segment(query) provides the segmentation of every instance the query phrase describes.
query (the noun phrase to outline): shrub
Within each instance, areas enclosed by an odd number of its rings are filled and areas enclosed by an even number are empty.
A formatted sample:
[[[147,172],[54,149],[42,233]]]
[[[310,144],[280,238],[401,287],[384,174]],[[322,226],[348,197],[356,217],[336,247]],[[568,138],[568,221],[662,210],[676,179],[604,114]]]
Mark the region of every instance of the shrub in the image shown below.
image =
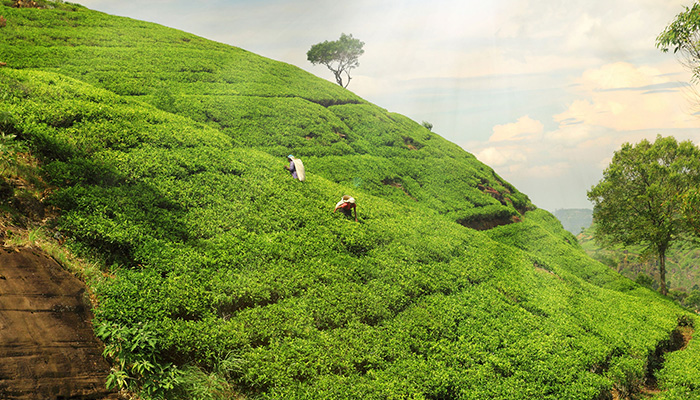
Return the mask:
[[[106,383],[107,389],[124,389],[142,394],[147,398],[153,399],[168,398],[167,394],[175,389],[182,376],[182,372],[175,366],[171,364],[161,364],[158,360],[157,340],[148,324],[139,324],[129,327],[103,322],[96,327],[96,334],[105,343],[104,356],[115,363],[117,367],[108,376]]]

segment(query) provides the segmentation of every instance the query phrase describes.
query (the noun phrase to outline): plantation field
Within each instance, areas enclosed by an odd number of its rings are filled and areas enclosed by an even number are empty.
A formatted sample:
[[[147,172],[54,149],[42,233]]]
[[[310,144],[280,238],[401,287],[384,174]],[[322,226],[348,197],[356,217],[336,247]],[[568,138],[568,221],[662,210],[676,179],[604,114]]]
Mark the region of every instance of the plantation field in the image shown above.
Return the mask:
[[[110,16],[65,2],[48,9],[18,9],[0,6],[8,24],[0,30],[0,60],[9,64],[0,70],[0,129],[28,145],[55,190],[46,201],[62,212],[48,227],[59,231],[74,252],[101,260],[105,275],[87,279],[98,300],[95,325],[117,367],[109,382],[140,392],[144,398],[359,399],[601,399],[637,390],[659,367],[650,356],[664,349],[678,324],[693,325],[693,314],[591,259],[560,223],[470,154],[409,119],[369,103],[350,92],[292,66],[154,24]],[[307,182],[294,181],[283,167],[290,152],[305,160]],[[332,208],[344,193],[357,198],[359,223]],[[698,387],[665,377],[669,388],[697,393]],[[698,356],[693,342],[678,360]],[[666,366],[664,376],[675,377],[678,363]]]
[[[529,199],[463,150],[407,118],[368,103],[340,86],[315,77],[294,66],[266,59],[237,48],[205,40],[192,35],[145,22],[110,16],[67,4],[59,4],[56,10],[6,8],[3,12],[7,21],[0,37],[0,59],[13,68],[36,68],[60,73],[124,96],[137,98],[169,112],[185,116],[230,135],[236,147],[255,148],[283,159],[291,152],[305,160],[317,175],[382,196],[390,195],[396,201],[406,204],[419,201],[466,225],[481,226],[489,219],[507,220],[531,206]]]

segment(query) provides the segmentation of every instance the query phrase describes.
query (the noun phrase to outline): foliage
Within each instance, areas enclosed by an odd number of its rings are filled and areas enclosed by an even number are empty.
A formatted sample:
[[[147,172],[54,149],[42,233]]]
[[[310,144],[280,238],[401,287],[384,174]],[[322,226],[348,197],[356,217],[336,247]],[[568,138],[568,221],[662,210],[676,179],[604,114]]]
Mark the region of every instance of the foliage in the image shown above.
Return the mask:
[[[682,58],[682,62],[692,71],[694,80],[700,79],[700,4],[696,2],[690,7],[684,7],[686,10],[678,14],[675,18],[656,39],[656,46],[666,53],[672,47],[674,53],[678,53]]]
[[[651,287],[655,290],[659,290],[658,275],[658,261],[651,255],[645,252],[642,246],[616,246],[603,248],[595,242],[593,234],[595,225],[585,230],[577,236],[578,241],[589,256],[605,264],[613,270],[630,279],[635,280],[641,279],[645,286],[648,278],[652,280]],[[700,268],[698,268],[698,259],[700,259],[700,249],[693,240],[677,240],[668,250],[666,256],[667,283],[670,293],[679,292],[689,295],[699,288],[700,276]],[[694,309],[698,308],[684,300],[680,304]]]
[[[105,342],[105,348],[103,354],[108,360],[113,360],[116,366],[107,378],[106,385],[108,389],[118,388],[141,392],[148,399],[164,399],[168,398],[167,394],[175,388],[182,373],[173,364],[160,364],[158,360],[157,347],[157,339],[147,324],[138,324],[132,327],[127,327],[104,322],[96,327],[96,335]]]
[[[635,283],[639,284],[639,285],[653,290],[657,289],[658,285],[654,278],[648,275],[641,273],[639,274],[638,274],[635,280]]]
[[[681,211],[685,221],[691,231],[695,232],[695,236],[700,237],[700,188],[690,188],[682,197]]]
[[[12,167],[16,162],[16,158],[18,150],[19,143],[14,140],[16,137],[15,135],[7,134],[0,132],[0,174],[4,174],[8,168]]]
[[[602,243],[627,245],[640,244],[659,257],[660,284],[662,295],[667,293],[665,273],[666,252],[672,242],[686,231],[686,224],[681,216],[682,198],[690,188],[700,186],[700,150],[689,141],[678,142],[672,137],[663,138],[659,135],[653,144],[645,140],[634,146],[628,143],[623,144],[622,148],[614,154],[611,164],[604,172],[604,178],[588,192],[588,197],[594,204],[594,219],[596,223],[596,239]]]
[[[695,400],[700,399],[700,341],[696,339],[690,341],[686,348],[666,355],[664,367],[657,374],[659,387],[663,390],[660,395],[655,397],[655,399],[662,400]],[[688,330],[691,331],[697,319],[691,319],[688,323]]]
[[[8,113],[4,112],[0,114],[0,175],[4,175],[9,169],[16,165],[17,161],[17,155],[23,148],[21,143],[16,139],[16,135],[12,133],[10,129],[8,129],[8,121],[12,118]]]
[[[244,399],[244,397],[238,394],[237,390],[232,382],[232,377],[236,375],[240,370],[242,361],[230,354],[221,357],[217,364],[209,372],[203,369],[194,365],[186,365],[183,370],[179,380],[177,395],[179,398],[196,400],[219,400]]]
[[[613,386],[630,387],[645,373],[646,356],[671,334],[684,310],[590,259],[550,213],[534,209],[526,197],[471,155],[405,117],[391,113],[290,66],[163,27],[97,13],[76,6],[76,10],[4,10],[23,29],[10,32],[14,42],[0,42],[0,53],[22,68],[0,70],[0,111],[10,116],[4,126],[42,159],[43,171],[57,188],[48,201],[62,210],[57,224],[71,249],[103,259],[106,278],[92,284],[99,303],[94,312],[118,368],[109,383],[134,385],[144,396],[178,398],[226,398],[240,393],[251,399],[381,399],[602,398]],[[304,156],[308,181],[293,181],[282,167],[289,152]],[[479,232],[456,221],[515,217],[523,221]],[[359,223],[331,211],[342,194],[352,194],[358,205]]]
[[[313,64],[320,64],[324,65],[333,72],[337,83],[342,87],[347,88],[351,79],[349,71],[355,68],[360,65],[358,59],[364,52],[363,47],[365,43],[352,37],[352,34],[348,35],[343,33],[337,41],[326,41],[313,45],[307,53],[307,59]],[[343,85],[343,73],[347,76],[347,81]]]

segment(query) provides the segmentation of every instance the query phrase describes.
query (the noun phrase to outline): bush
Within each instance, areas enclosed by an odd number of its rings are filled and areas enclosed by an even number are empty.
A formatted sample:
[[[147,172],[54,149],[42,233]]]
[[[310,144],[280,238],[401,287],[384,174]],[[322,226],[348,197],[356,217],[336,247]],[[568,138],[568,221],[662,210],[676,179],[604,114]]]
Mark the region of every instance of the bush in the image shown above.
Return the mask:
[[[132,327],[120,326],[104,322],[96,327],[96,334],[105,344],[103,355],[109,360],[113,361],[117,366],[109,375],[106,382],[107,389],[124,389],[142,394],[146,399],[157,399],[168,398],[168,393],[174,390],[182,376],[182,372],[173,364],[159,364],[157,350],[157,339],[147,324],[138,324]]]

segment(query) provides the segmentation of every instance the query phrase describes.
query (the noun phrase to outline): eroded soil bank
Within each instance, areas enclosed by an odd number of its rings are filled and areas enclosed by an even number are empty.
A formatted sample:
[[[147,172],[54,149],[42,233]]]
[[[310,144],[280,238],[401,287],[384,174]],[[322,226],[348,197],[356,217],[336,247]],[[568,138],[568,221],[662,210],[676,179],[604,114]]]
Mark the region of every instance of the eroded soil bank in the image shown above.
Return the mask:
[[[0,361],[0,399],[78,399],[85,400],[118,399],[117,394],[106,391],[105,382],[110,367],[101,355],[103,346],[95,336],[90,321],[92,316],[84,296],[85,288],[81,281],[66,271],[51,258],[36,250],[0,247]]]

